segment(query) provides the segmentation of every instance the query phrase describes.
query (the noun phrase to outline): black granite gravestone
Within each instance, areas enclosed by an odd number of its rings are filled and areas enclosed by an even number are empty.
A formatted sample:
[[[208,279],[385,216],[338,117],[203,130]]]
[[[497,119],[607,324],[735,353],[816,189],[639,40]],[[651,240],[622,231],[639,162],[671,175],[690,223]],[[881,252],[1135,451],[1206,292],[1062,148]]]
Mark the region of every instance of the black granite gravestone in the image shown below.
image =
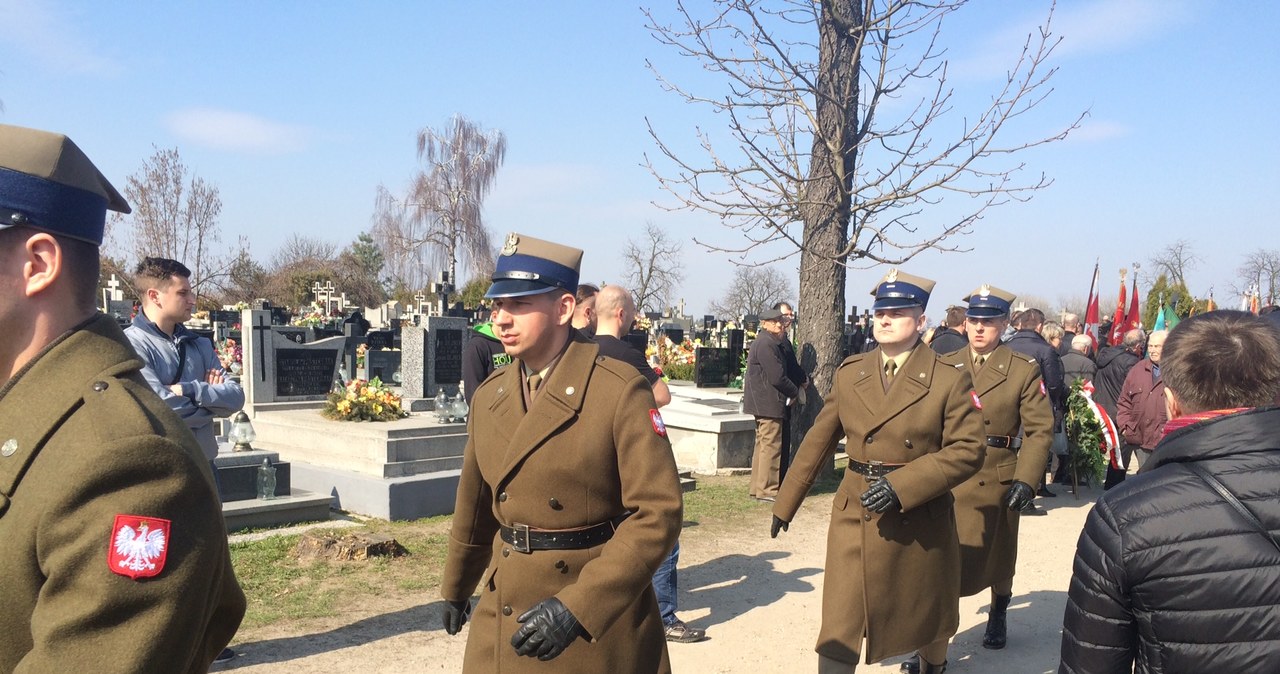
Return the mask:
[[[724,387],[736,376],[736,365],[733,360],[731,351],[727,348],[698,347],[695,352],[695,385],[700,388],[709,386]]]

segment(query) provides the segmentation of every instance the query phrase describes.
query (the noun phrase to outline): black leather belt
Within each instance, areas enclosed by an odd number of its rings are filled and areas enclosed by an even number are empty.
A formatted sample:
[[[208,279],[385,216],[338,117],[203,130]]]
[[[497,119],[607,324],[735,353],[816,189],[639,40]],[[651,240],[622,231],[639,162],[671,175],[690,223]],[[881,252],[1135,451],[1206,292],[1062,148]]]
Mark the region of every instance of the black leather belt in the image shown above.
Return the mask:
[[[1022,438],[1010,436],[986,436],[986,442],[988,446],[999,448],[1007,448],[1013,450],[1019,449],[1022,445]]]
[[[571,550],[591,548],[610,540],[616,528],[630,513],[618,518],[589,526],[574,529],[556,530],[537,529],[521,524],[500,527],[500,536],[503,541],[511,545],[513,550],[526,554],[536,550]]]
[[[906,464],[888,464],[877,461],[873,461],[869,463],[864,463],[850,458],[848,462],[848,469],[869,478],[877,478],[882,477]]]

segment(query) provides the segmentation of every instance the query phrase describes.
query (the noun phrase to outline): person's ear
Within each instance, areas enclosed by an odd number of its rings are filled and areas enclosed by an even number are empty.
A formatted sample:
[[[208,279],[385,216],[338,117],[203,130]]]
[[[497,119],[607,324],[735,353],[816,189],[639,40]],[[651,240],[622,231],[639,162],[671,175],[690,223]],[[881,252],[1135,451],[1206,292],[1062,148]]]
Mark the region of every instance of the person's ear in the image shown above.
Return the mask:
[[[1164,387],[1165,405],[1167,419],[1174,419],[1183,415],[1181,405],[1172,389]]]
[[[22,250],[24,255],[23,274],[26,296],[31,297],[47,290],[60,277],[63,260],[61,248],[56,239],[48,233],[41,232],[33,235],[27,239]]]

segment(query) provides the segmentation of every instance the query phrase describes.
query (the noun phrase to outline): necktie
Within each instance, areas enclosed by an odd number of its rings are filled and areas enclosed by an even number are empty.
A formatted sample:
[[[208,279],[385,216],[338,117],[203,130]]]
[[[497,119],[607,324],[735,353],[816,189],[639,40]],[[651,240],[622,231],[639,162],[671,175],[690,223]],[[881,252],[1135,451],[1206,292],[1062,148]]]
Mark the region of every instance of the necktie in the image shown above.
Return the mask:
[[[984,364],[986,359],[986,355],[977,355],[974,359],[974,364],[975,368],[981,368]]]
[[[890,360],[885,364],[885,369],[886,381],[891,381],[893,377],[896,372],[898,366],[895,360]]]
[[[527,376],[527,386],[531,396],[536,394],[542,380],[542,376],[538,373],[533,373]]]

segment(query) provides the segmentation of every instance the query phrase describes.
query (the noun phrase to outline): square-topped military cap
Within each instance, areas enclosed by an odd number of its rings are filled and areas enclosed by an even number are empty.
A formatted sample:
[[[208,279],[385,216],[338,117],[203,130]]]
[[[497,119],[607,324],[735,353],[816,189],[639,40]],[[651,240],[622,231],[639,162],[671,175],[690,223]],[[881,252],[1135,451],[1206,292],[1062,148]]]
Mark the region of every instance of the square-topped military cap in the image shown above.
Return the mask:
[[[102,241],[107,209],[128,214],[131,210],[125,200],[74,142],[63,135],[29,128],[0,124],[0,229],[16,226],[24,226],[100,245]]]
[[[875,299],[872,310],[918,307],[925,308],[935,285],[934,281],[900,271],[892,268],[870,293]]]
[[[575,293],[577,289],[583,250],[515,233],[511,233],[506,238],[491,279],[493,283],[485,295],[486,298],[513,297],[539,294],[556,290]]]
[[[1012,304],[1016,298],[1014,294],[988,284],[984,284],[970,293],[966,299],[969,304],[966,314],[967,317],[980,318],[994,318],[1008,315]]]

